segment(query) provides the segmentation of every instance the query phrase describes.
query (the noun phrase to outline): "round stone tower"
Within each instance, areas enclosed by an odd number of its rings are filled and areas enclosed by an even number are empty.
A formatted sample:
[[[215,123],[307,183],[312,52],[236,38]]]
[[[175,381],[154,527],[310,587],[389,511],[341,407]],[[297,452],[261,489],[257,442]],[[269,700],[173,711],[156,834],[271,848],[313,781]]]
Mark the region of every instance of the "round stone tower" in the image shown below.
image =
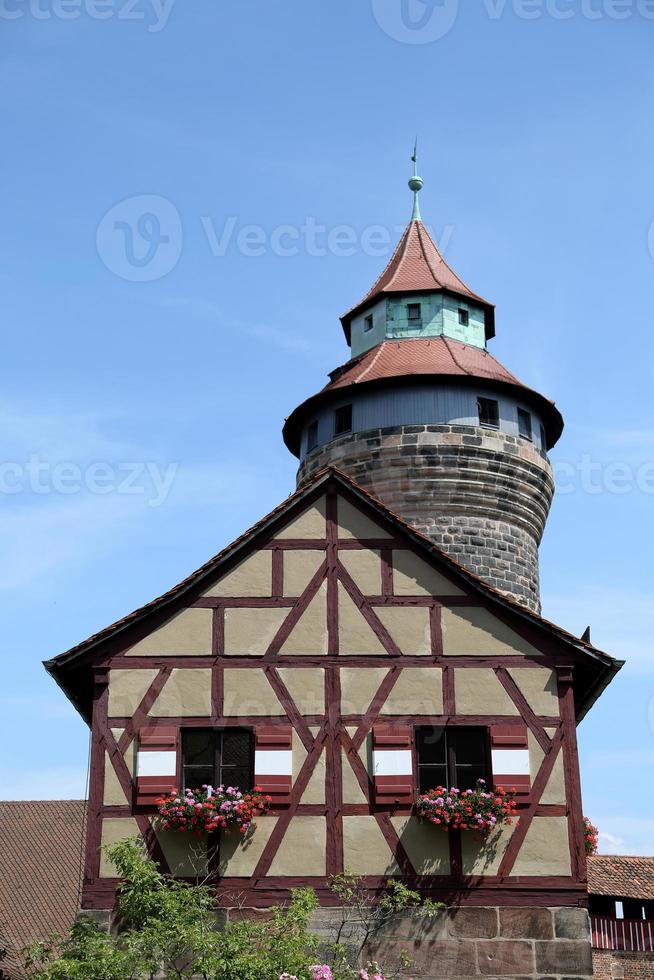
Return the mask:
[[[423,182],[415,172],[409,184],[414,193],[414,214],[385,271],[362,301],[341,318],[352,359],[332,372],[327,386],[295,409],[284,425],[285,444],[299,459],[298,486],[324,466],[335,465],[397,514],[427,535],[448,554],[490,584],[535,611],[540,611],[538,549],[555,489],[547,453],[560,437],[564,421],[553,403],[520,382],[487,351],[487,341],[495,335],[494,307],[469,289],[447,265],[421,221],[417,198]]]

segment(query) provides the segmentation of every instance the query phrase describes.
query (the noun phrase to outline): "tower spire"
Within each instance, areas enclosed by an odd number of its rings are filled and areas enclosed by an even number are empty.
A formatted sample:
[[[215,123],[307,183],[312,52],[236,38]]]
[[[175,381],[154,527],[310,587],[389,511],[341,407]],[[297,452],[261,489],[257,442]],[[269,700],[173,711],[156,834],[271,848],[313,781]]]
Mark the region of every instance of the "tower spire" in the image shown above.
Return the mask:
[[[411,158],[414,165],[414,171],[413,175],[409,181],[409,188],[414,192],[414,201],[412,217],[411,221],[422,221],[421,217],[418,194],[424,185],[424,182],[417,172],[417,151],[418,141],[416,136],[413,154]]]

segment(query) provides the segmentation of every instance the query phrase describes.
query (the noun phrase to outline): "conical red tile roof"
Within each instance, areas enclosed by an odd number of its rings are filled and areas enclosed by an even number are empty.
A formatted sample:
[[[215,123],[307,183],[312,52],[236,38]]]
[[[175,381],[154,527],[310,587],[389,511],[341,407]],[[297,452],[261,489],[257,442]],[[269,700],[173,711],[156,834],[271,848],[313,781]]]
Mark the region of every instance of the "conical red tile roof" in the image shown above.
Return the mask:
[[[444,291],[476,301],[485,307],[490,314],[487,320],[487,338],[494,335],[494,306],[472,291],[445,261],[421,220],[412,220],[407,227],[387,266],[365,297],[342,317],[341,321],[349,344],[350,340],[350,326],[352,318],[379,297],[391,293],[431,292]]]

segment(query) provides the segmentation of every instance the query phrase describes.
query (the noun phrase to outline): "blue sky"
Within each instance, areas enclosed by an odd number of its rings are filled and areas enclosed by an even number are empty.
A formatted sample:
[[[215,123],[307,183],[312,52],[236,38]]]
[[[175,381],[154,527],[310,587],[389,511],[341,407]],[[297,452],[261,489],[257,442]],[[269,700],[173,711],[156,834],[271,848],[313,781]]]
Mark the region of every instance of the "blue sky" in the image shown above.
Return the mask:
[[[4,195],[0,255],[2,331],[0,514],[2,648],[0,798],[81,796],[86,766],[87,732],[40,664],[179,581],[293,491],[295,467],[280,438],[282,419],[348,357],[337,316],[368,290],[410,214],[409,160],[414,134],[420,133],[423,215],[457,272],[497,305],[498,334],[490,350],[523,380],[555,398],[568,424],[553,457],[561,484],[542,548],[543,612],[578,635],[590,622],[595,643],[629,663],[579,729],[586,812],[600,825],[604,850],[653,853],[654,671],[652,648],[654,433],[652,424],[654,257],[654,136],[652,131],[654,4],[648,0],[371,0],[209,2],[205,0],[3,0],[0,4]]]

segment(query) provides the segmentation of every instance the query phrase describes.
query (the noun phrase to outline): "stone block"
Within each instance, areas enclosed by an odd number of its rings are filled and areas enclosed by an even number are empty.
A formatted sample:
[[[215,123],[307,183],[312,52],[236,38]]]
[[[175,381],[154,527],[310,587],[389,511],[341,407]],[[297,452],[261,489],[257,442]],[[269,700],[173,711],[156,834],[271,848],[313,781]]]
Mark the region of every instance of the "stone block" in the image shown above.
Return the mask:
[[[533,944],[527,941],[511,940],[490,941],[483,940],[476,943],[477,948],[479,971],[483,976],[490,977],[494,976],[509,977],[514,977],[533,973],[535,968]]]
[[[567,976],[592,977],[592,959],[590,942],[573,940],[552,940],[550,941],[536,941],[536,959],[538,970],[543,973],[556,973]]]
[[[586,909],[576,908],[559,908],[555,910],[554,920],[556,937],[561,939],[582,940],[589,940],[590,932],[589,916]]]
[[[379,942],[375,941],[367,945],[362,959],[393,964],[399,962],[401,953],[406,955],[413,961],[405,974],[413,978],[420,977],[430,980],[453,980],[453,978],[469,978],[477,975],[474,942],[462,940],[429,941],[417,944],[410,941],[388,940]]]
[[[498,912],[496,908],[472,907],[460,907],[450,911],[448,926],[449,935],[454,938],[489,939],[497,937],[498,933]]]
[[[517,907],[500,909],[500,934],[502,938],[517,939],[552,939],[554,935],[552,913],[550,909],[540,908]]]

